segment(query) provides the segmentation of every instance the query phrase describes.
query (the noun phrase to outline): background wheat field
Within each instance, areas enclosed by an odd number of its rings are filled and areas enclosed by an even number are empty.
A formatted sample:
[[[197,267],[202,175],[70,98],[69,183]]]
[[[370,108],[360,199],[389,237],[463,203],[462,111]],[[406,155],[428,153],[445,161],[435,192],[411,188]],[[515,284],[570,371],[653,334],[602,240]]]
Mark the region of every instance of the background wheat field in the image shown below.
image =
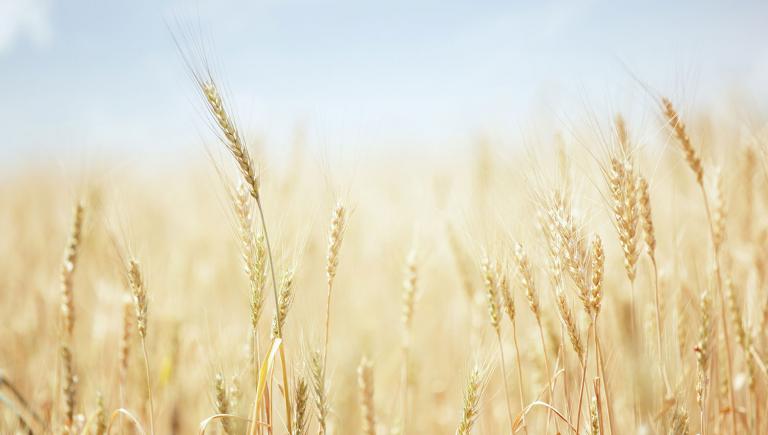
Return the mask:
[[[176,136],[174,118],[186,115],[198,139],[169,149],[162,158],[129,145],[105,155],[58,158],[42,149],[28,148],[34,158],[0,165],[0,433],[7,434],[413,434],[760,434],[768,432],[768,220],[768,124],[764,107],[736,91],[699,106],[688,91],[696,84],[659,88],[626,65],[620,68],[634,99],[616,98],[605,104],[581,103],[559,111],[551,100],[522,120],[517,131],[474,133],[444,145],[419,147],[417,134],[408,143],[336,149],[324,138],[298,128],[277,145],[250,124],[236,80],[227,79],[227,49],[218,53],[205,31],[177,20],[164,29],[191,112],[149,113]],[[10,139],[5,154],[22,155],[22,146]],[[408,101],[393,100],[407,111]]]

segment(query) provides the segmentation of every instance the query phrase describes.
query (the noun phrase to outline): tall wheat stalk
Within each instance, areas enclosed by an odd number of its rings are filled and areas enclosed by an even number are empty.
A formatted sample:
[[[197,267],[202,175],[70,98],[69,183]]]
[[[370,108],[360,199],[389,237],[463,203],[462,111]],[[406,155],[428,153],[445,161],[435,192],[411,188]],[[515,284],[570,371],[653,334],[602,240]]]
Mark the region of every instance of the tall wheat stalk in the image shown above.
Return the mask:
[[[483,280],[485,287],[488,303],[488,308],[491,324],[496,336],[498,342],[500,357],[500,362],[504,386],[505,398],[510,427],[513,434],[515,431],[515,427],[510,397],[506,368],[506,363],[503,344],[501,334],[501,322],[502,316],[501,311],[499,289],[499,272],[497,263],[489,261],[486,257],[482,263]],[[523,424],[525,427],[525,419],[523,413]]]
[[[150,367],[146,344],[148,305],[148,300],[146,288],[138,262],[132,259],[129,263],[128,268],[128,278],[134,300],[138,333],[140,338],[145,366],[146,383],[148,393],[150,424],[150,431],[154,435],[154,406],[150,373]]]
[[[680,145],[689,166],[694,173],[696,181],[701,193],[709,225],[714,259],[715,276],[720,303],[720,314],[726,347],[727,374],[730,406],[731,410],[736,410],[735,397],[733,389],[733,359],[727,322],[726,306],[721,273],[720,250],[724,237],[724,230],[723,219],[714,219],[712,210],[710,206],[708,194],[704,184],[704,172],[701,160],[686,131],[686,126],[680,118],[678,113],[669,99],[663,97],[661,101],[663,114]],[[732,430],[737,431],[737,421],[735,412],[731,412]],[[718,208],[717,213],[721,218],[724,214],[724,209]],[[718,181],[715,186],[720,186]]]

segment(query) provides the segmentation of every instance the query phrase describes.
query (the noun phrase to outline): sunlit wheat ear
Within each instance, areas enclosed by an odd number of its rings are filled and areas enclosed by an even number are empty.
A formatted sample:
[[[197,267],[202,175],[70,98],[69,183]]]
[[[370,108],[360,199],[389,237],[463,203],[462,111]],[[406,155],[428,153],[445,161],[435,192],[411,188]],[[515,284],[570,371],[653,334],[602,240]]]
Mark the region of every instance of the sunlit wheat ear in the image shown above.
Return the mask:
[[[497,264],[486,258],[485,258],[481,265],[488,305],[488,310],[492,327],[497,334],[500,334],[501,310],[500,306],[497,276]]]
[[[70,231],[60,274],[61,284],[61,313],[62,331],[66,340],[70,340],[74,329],[75,315],[73,285],[73,278],[77,263],[78,252],[80,247],[84,214],[84,206],[81,201],[75,206],[72,227]]]
[[[538,321],[540,319],[539,304],[539,299],[531,267],[530,262],[522,244],[517,243],[515,247],[515,259],[517,264],[518,276],[521,285],[524,291],[530,309]]]
[[[634,281],[636,272],[636,266],[639,254],[638,243],[638,230],[640,214],[638,199],[639,194],[637,174],[631,156],[616,156],[611,159],[608,174],[609,188],[613,218],[624,257],[625,270],[630,281]]]
[[[471,372],[464,391],[462,414],[456,433],[458,435],[468,435],[472,433],[472,429],[480,413],[480,400],[484,391],[486,383],[486,373],[480,366],[476,365]]]
[[[284,274],[281,282],[278,303],[278,310],[273,319],[272,330],[272,338],[281,337],[287,316],[294,298],[294,273],[293,269],[289,269]]]
[[[230,115],[225,108],[221,95],[213,79],[209,78],[208,80],[198,82],[211,114],[215,122],[220,129],[222,134],[222,140],[236,161],[241,174],[248,186],[249,192],[254,199],[259,200],[259,182],[255,172],[254,165],[247,148],[243,142],[239,133]]]
[[[655,262],[655,256],[656,244],[655,231],[652,217],[652,213],[648,183],[645,177],[640,176],[638,183],[640,212],[645,244],[648,254],[651,258],[651,260]]]
[[[561,320],[565,327],[573,348],[577,355],[580,361],[583,361],[584,354],[584,350],[576,322],[563,290],[558,289],[556,297],[558,310]]]
[[[303,376],[299,376],[295,383],[294,401],[295,411],[295,422],[294,433],[291,435],[308,435],[309,414],[308,405],[309,388],[306,381]]]
[[[325,329],[323,353],[323,365],[326,365],[330,336],[331,306],[331,300],[334,280],[336,276],[339,260],[340,250],[346,227],[346,210],[343,204],[338,202],[333,212],[328,238],[328,243],[326,259],[326,269],[327,287],[325,317]]]
[[[670,425],[669,432],[670,434],[681,435],[690,435],[689,418],[688,413],[683,406],[676,406],[673,413]]]
[[[64,399],[62,412],[64,428],[67,433],[73,430],[74,419],[74,415],[76,411],[76,405],[77,387],[78,379],[74,372],[72,354],[67,344],[62,344],[60,348],[60,354],[62,366],[62,392]]]
[[[546,213],[548,217],[548,229],[544,231],[549,240],[553,277],[559,280],[562,270],[566,271],[578,289],[578,296],[585,309],[589,312],[589,253],[587,247],[587,238],[580,224],[575,217],[572,210],[570,200],[559,191],[555,191],[546,207]]]
[[[599,314],[601,306],[603,289],[604,269],[605,260],[603,247],[601,239],[597,234],[592,241],[591,254],[591,277],[590,300],[589,302],[591,311],[595,315]]]
[[[128,270],[128,276],[134,304],[137,324],[137,329],[141,339],[146,338],[147,326],[148,299],[139,264],[136,260],[130,260]]]
[[[140,338],[142,351],[144,360],[147,391],[147,395],[149,407],[150,433],[154,435],[154,408],[152,392],[152,384],[150,376],[149,358],[147,352],[146,340],[147,328],[148,302],[147,292],[140,268],[139,263],[133,259],[129,261],[128,270],[128,280],[132,292],[135,308],[137,326],[138,334]]]
[[[317,413],[317,417],[320,433],[327,434],[327,418],[329,411],[329,404],[327,398],[327,393],[325,383],[325,373],[322,359],[323,357],[320,351],[313,351],[310,356],[310,365],[309,363],[315,405]]]
[[[499,289],[501,296],[502,306],[510,321],[514,324],[516,314],[514,300],[511,290],[507,274],[502,271],[499,276]]]
[[[598,414],[597,401],[595,396],[593,396],[590,403],[590,435],[600,435],[599,424],[599,418]]]
[[[376,429],[374,395],[374,388],[373,367],[372,362],[365,357],[363,357],[358,368],[358,382],[362,420],[362,428],[361,433],[368,435],[376,435]]]
[[[713,333],[712,316],[712,301],[708,291],[706,291],[701,295],[700,302],[700,322],[698,336],[698,340],[695,348],[697,365],[697,382],[696,386],[697,398],[697,402],[700,408],[705,412],[704,401],[708,383],[708,376],[711,353],[711,341]]]
[[[719,251],[726,237],[725,227],[726,217],[726,207],[723,190],[723,179],[721,170],[718,168],[715,173],[715,179],[713,205],[712,222],[713,241],[716,251]]]
[[[703,169],[700,157],[694,148],[686,131],[686,126],[679,117],[678,113],[669,99],[662,97],[662,106],[663,114],[668,124],[672,129],[684,153],[686,161],[696,177],[696,181],[700,186],[703,182]]]
[[[328,239],[327,260],[326,271],[328,287],[332,287],[332,284],[336,275],[339,259],[339,254],[345,231],[346,225],[346,211],[343,203],[338,203],[335,208],[333,214]]]
[[[230,413],[227,387],[223,376],[221,373],[217,373],[214,380],[215,406],[215,410],[217,414],[228,414]],[[226,418],[219,421],[225,434],[229,435],[233,434],[231,420]]]
[[[250,291],[250,310],[252,331],[256,332],[262,312],[265,299],[265,289],[267,277],[267,253],[263,235],[256,233],[253,227],[252,206],[246,184],[241,182],[233,196],[234,209],[238,224],[238,230],[245,273],[249,279]]]

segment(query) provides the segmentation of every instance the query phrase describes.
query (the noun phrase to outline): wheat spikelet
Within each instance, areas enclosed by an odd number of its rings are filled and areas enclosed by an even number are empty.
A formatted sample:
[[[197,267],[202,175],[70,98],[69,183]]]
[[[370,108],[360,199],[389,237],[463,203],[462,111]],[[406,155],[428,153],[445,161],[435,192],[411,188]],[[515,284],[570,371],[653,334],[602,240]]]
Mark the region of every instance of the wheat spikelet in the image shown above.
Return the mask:
[[[590,403],[590,435],[600,435],[600,429],[598,411],[597,404],[597,400],[595,396],[593,396]]]
[[[701,160],[693,146],[686,132],[686,126],[679,118],[678,114],[670,100],[666,98],[662,98],[663,114],[668,124],[672,129],[685,155],[685,158],[689,166],[694,173],[698,184],[702,186],[703,180],[703,169]]]
[[[307,435],[309,419],[307,406],[309,390],[306,380],[300,375],[295,382],[294,402],[295,406],[295,423],[293,435]]]
[[[583,361],[584,355],[584,350],[573,313],[566,300],[564,292],[559,288],[556,295],[558,311],[560,315],[561,320],[565,326],[573,348],[579,358],[580,361]]]
[[[627,155],[612,158],[608,177],[610,194],[612,202],[612,209],[615,227],[618,233],[620,245],[624,255],[625,270],[630,281],[634,281],[636,273],[636,264],[639,256],[638,243],[638,228],[640,213],[638,205],[638,180],[631,157]]]
[[[539,322],[540,319],[539,304],[538,294],[531,268],[530,262],[522,244],[517,243],[515,247],[515,257],[518,268],[518,275],[520,283],[523,288],[531,311]]]
[[[65,251],[65,257],[62,264],[60,276],[61,282],[61,312],[62,330],[65,339],[70,340],[73,333],[75,318],[75,314],[73,290],[73,278],[76,267],[79,248],[81,241],[84,210],[83,202],[79,202],[75,207],[73,221]]]
[[[128,270],[128,278],[134,301],[138,334],[140,338],[142,347],[142,351],[145,364],[145,372],[148,401],[149,402],[150,432],[154,435],[154,409],[151,385],[149,358],[147,352],[146,340],[147,326],[148,302],[147,293],[138,262],[132,259],[129,263]]]
[[[62,365],[62,374],[63,378],[62,387],[62,393],[64,398],[62,415],[63,419],[64,432],[68,434],[74,433],[74,416],[76,405],[77,386],[78,380],[74,372],[72,354],[68,345],[62,343],[60,349],[60,354]]]
[[[674,410],[671,422],[668,433],[670,435],[689,435],[690,432],[688,412],[684,408],[680,406],[676,406]]]
[[[310,357],[310,369],[312,381],[312,386],[315,406],[317,411],[317,417],[320,433],[327,434],[327,417],[329,410],[329,405],[327,399],[327,394],[325,386],[325,377],[324,368],[322,360],[322,354],[318,351],[313,351]]]
[[[367,435],[376,435],[376,430],[374,396],[373,365],[366,357],[363,357],[358,368],[358,381],[362,419],[362,429],[361,433]]]
[[[294,271],[290,269],[284,273],[281,283],[278,304],[278,310],[273,318],[272,327],[272,338],[281,337],[284,325],[294,297]]]
[[[602,242],[600,236],[596,235],[592,242],[591,257],[592,261],[591,266],[591,283],[589,303],[590,310],[587,311],[598,315],[601,307],[605,257]]]
[[[137,327],[140,338],[144,339],[146,336],[147,324],[148,299],[139,264],[136,260],[131,260],[129,263],[128,274],[129,282],[134,301]]]
[[[329,233],[328,240],[326,271],[328,288],[331,288],[336,275],[339,259],[339,254],[345,231],[346,223],[346,216],[344,204],[338,202],[334,210]]]
[[[712,222],[713,242],[716,251],[718,251],[722,245],[725,237],[726,206],[723,194],[723,183],[722,174],[719,168],[715,171],[715,181]]]
[[[477,364],[472,370],[469,377],[464,394],[462,416],[456,432],[457,435],[470,435],[474,424],[479,415],[480,401],[485,387],[485,383],[483,371]]]
[[[550,216],[551,226],[556,234],[550,236],[557,240],[551,244],[555,246],[550,255],[557,255],[577,288],[579,297],[586,310],[589,306],[589,286],[588,282],[589,262],[589,257],[586,245],[586,238],[579,223],[577,223],[572,211],[570,202],[559,192],[554,192],[548,212]]]
[[[746,348],[747,340],[747,334],[744,325],[740,306],[734,291],[733,283],[731,278],[727,277],[725,281],[726,297],[735,332],[737,344],[746,352],[749,352]]]
[[[510,321],[514,324],[515,320],[515,308],[514,299],[512,293],[510,289],[509,281],[506,273],[501,273],[498,278],[499,284],[499,291],[501,295],[501,300],[504,310],[508,317]]]
[[[221,373],[217,373],[214,379],[215,405],[215,410],[217,414],[230,414],[229,401],[227,391],[227,387],[223,376]],[[228,435],[233,434],[231,420],[225,418],[220,420],[223,431]]]
[[[701,295],[700,302],[700,323],[698,335],[698,340],[695,348],[697,364],[697,383],[696,387],[697,397],[697,402],[702,411],[704,408],[704,402],[708,380],[707,372],[708,374],[711,351],[711,340],[713,332],[712,327],[712,302],[708,290]]]
[[[641,176],[638,182],[640,212],[644,238],[648,254],[651,258],[651,260],[655,262],[655,255],[656,245],[655,232],[652,217],[652,211],[650,201],[648,181],[645,178]]]
[[[249,192],[254,199],[259,200],[259,183],[258,178],[255,174],[254,165],[247,149],[234,123],[225,108],[220,94],[214,81],[210,79],[204,82],[199,82],[200,87],[208,105],[208,108],[216,123],[219,127],[223,135],[223,141],[225,145],[235,159],[242,176],[249,188]]]
[[[500,326],[501,316],[497,276],[497,264],[486,258],[483,261],[481,266],[483,274],[483,280],[485,287],[491,324],[497,334],[500,334]]]
[[[234,205],[238,226],[238,230],[245,273],[249,280],[250,289],[251,323],[253,332],[257,330],[265,299],[264,291],[267,278],[266,272],[267,260],[267,255],[264,237],[255,233],[252,223],[252,207],[249,201],[249,194],[244,183],[240,183],[234,196]]]

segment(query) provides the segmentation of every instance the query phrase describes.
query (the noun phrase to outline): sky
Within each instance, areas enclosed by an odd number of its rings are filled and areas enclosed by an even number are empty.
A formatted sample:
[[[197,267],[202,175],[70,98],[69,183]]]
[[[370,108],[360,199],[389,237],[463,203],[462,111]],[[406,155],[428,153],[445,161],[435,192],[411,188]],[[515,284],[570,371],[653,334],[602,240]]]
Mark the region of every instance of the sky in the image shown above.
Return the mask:
[[[627,98],[627,90],[642,95],[641,82],[662,93],[682,98],[685,104],[706,104],[734,91],[766,106],[768,85],[768,1],[551,1],[281,0],[134,0],[129,2],[85,0],[0,0],[0,158],[7,162],[84,155],[117,157],[130,153],[175,154],[178,150],[197,149],[200,142],[209,139],[198,98],[172,39],[172,32],[192,29],[207,41],[243,128],[272,148],[284,148],[300,127],[312,142],[324,147],[347,147],[359,150],[449,146],[488,131],[516,132],[537,116],[554,117],[588,107],[650,104],[648,99]]]

